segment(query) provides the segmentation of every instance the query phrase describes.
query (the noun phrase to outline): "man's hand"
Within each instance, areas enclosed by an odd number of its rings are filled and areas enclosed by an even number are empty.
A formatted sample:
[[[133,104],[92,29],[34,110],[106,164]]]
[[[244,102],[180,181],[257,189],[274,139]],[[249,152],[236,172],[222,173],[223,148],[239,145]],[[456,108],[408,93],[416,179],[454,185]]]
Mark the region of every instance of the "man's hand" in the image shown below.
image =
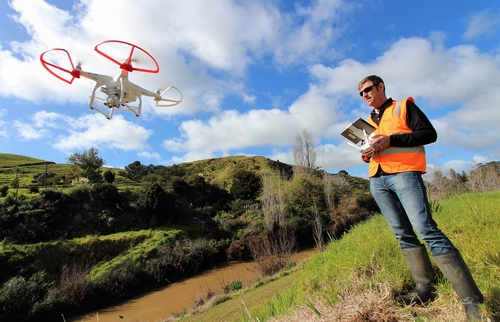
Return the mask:
[[[377,134],[370,138],[371,144],[374,147],[375,151],[378,151],[389,147],[390,145],[390,136],[388,135]]]

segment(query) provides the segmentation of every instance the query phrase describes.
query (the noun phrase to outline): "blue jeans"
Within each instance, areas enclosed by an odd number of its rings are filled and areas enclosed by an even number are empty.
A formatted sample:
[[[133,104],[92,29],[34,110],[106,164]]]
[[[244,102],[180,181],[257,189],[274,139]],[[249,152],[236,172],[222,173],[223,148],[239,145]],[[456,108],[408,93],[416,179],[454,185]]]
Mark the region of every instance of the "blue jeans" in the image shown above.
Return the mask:
[[[420,172],[405,172],[395,174],[385,175],[370,178],[370,188],[371,192],[387,222],[392,230],[402,249],[421,246],[421,244],[416,234],[425,241],[433,255],[437,255],[457,250],[445,234],[438,228],[436,223],[432,217],[424,183]]]

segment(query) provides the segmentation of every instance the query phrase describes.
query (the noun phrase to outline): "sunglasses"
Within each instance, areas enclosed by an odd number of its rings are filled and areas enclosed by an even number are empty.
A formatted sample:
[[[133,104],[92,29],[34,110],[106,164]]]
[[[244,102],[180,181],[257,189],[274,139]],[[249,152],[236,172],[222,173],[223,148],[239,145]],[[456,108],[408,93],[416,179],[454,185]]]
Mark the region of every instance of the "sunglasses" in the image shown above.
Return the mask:
[[[373,88],[374,87],[378,86],[380,84],[376,84],[372,85],[363,89],[363,90],[359,92],[359,94],[362,98],[363,97],[363,93],[369,93]]]

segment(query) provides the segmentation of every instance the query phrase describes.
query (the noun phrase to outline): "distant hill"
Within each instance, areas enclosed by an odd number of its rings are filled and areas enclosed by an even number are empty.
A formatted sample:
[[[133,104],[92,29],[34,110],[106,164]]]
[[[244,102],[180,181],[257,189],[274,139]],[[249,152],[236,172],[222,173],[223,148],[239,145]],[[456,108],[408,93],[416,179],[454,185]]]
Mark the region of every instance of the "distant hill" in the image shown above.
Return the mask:
[[[67,169],[68,165],[54,164],[53,162],[22,155],[12,154],[0,153],[0,186],[6,185],[10,185],[13,180],[17,177],[20,179],[20,186],[29,185],[33,176],[34,175],[48,171],[63,175],[65,173],[65,169]]]
[[[37,163],[46,162],[51,162],[40,159],[38,159],[27,156],[14,154],[10,154],[0,153],[0,168],[15,167],[25,164]]]
[[[144,165],[148,167],[156,167],[175,168],[178,173],[182,173],[185,179],[197,176],[203,176],[208,183],[215,184],[229,191],[233,180],[234,175],[237,171],[242,169],[251,171],[260,176],[264,174],[274,174],[279,173],[284,177],[291,177],[293,174],[293,166],[285,163],[260,156],[229,156],[220,158],[214,158],[178,164],[169,166],[151,165]],[[49,161],[34,158],[22,155],[0,153],[0,186],[9,185],[17,176],[20,180],[20,186],[25,188],[29,187],[34,176],[38,174],[42,174],[47,171],[59,175],[64,175],[72,165],[68,164],[53,164]],[[114,184],[121,189],[138,187],[140,184],[120,175],[123,169],[103,167],[103,171],[111,169],[115,172],[116,176]],[[361,178],[340,174],[344,176],[351,184],[355,194],[368,192],[368,180]]]

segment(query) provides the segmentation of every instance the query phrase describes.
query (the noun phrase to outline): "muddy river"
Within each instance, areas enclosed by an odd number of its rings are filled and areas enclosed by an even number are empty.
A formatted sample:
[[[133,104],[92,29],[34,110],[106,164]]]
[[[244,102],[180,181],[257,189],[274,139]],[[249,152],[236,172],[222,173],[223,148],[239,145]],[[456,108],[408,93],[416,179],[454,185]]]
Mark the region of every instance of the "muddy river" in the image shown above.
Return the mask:
[[[243,282],[243,286],[247,284],[257,277],[256,264],[247,262],[233,262],[216,267],[194,277],[167,286],[114,306],[106,308],[78,317],[65,320],[69,322],[152,322],[164,321],[173,313],[181,313],[184,309],[192,307],[197,299],[204,298],[210,292],[220,292],[224,286],[238,280]],[[294,260],[302,260],[312,254],[315,250],[306,250],[297,253],[293,256]]]

